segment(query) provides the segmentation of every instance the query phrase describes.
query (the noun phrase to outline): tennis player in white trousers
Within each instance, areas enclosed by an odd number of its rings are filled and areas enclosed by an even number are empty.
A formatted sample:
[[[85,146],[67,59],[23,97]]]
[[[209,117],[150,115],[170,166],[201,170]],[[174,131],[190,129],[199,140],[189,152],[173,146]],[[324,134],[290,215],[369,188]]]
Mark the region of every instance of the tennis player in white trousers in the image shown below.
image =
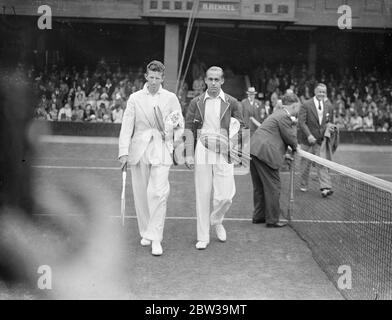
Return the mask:
[[[195,175],[196,206],[197,220],[197,238],[196,249],[206,249],[210,241],[210,225],[214,226],[217,237],[222,242],[226,241],[226,231],[223,225],[223,220],[226,213],[229,209],[236,191],[234,177],[234,164],[228,163],[223,155],[205,148],[197,138],[199,133],[220,133],[228,136],[231,117],[236,118],[240,123],[240,128],[244,126],[241,114],[238,101],[234,98],[224,93],[221,87],[224,82],[223,70],[219,67],[212,67],[207,70],[205,80],[208,90],[191,101],[187,112],[185,124],[186,140],[186,154],[185,163],[188,168],[194,169]],[[213,188],[213,209],[210,213],[211,192]],[[190,148],[192,152],[190,156],[189,152]]]
[[[168,177],[170,167],[173,163],[172,157],[173,143],[165,138],[156,117],[157,108],[165,122],[173,114],[177,116],[176,131],[175,136],[180,138],[183,132],[184,122],[182,117],[180,104],[175,94],[162,88],[165,67],[160,61],[152,61],[147,65],[145,77],[147,81],[142,89],[130,95],[123,117],[119,139],[119,158],[122,169],[128,162],[131,172],[133,193],[138,225],[141,238],[141,246],[147,246],[152,245],[152,254],[157,256],[163,253],[162,244],[165,217],[170,187]]]

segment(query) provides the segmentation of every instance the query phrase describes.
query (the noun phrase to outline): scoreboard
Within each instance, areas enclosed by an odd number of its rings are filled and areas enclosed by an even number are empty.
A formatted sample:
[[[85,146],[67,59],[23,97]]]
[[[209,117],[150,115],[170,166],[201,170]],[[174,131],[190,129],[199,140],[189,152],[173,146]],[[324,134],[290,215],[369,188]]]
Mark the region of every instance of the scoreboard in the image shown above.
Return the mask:
[[[188,18],[192,10],[197,10],[196,18],[201,19],[219,19],[242,20],[255,20],[278,21],[295,21],[295,0],[202,0],[198,1],[180,0],[145,0],[143,3],[143,16],[150,17],[157,17]]]

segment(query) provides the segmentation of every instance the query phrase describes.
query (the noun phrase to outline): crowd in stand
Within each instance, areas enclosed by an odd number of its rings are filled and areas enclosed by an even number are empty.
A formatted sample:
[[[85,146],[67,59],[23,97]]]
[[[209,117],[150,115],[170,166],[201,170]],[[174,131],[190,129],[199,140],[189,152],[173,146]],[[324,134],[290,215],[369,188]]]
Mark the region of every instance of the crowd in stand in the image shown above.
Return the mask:
[[[282,64],[275,68],[271,69],[267,67],[258,67],[252,75],[252,79],[259,92],[264,93],[260,100],[269,101],[273,108],[281,96],[287,89],[291,89],[300,97],[302,102],[311,98],[314,94],[314,87],[319,82],[326,84],[328,98],[333,108],[334,122],[341,130],[360,131],[374,131],[385,132],[392,131],[392,78],[390,74],[382,74],[375,69],[371,72],[364,73],[359,70],[349,71],[348,69],[342,70],[338,70],[335,74],[322,71],[317,79],[314,75],[310,75],[305,65],[300,67],[294,66],[290,68],[285,68]]]
[[[101,60],[96,68],[92,73],[86,66],[83,70],[79,70],[75,67],[59,69],[56,65],[51,66],[46,72],[36,70],[33,67],[27,71],[27,75],[35,90],[39,97],[39,101],[36,102],[35,118],[43,120],[60,121],[107,122],[121,123],[124,109],[128,98],[130,94],[142,88],[144,83],[144,73],[142,68],[130,68],[124,72],[119,66],[114,70],[107,65],[104,60]]]
[[[272,109],[286,90],[291,88],[303,101],[312,98],[315,84],[321,82],[326,84],[328,89],[328,96],[333,108],[335,124],[342,130],[369,131],[392,131],[392,76],[382,76],[377,70],[364,74],[358,71],[352,72],[341,70],[335,74],[322,71],[317,78],[309,73],[306,66],[293,66],[289,68],[285,67],[281,64],[275,68],[260,66],[255,69],[250,79],[259,93],[259,98],[263,104],[270,104]],[[102,58],[93,72],[86,67],[80,70],[75,67],[67,68],[59,68],[54,64],[45,72],[36,70],[32,67],[28,70],[24,70],[40,98],[36,105],[35,118],[54,121],[114,122],[121,123],[123,112],[126,106],[126,102],[130,94],[142,88],[144,83],[144,71],[142,67],[125,69],[120,67],[110,68]],[[203,73],[204,69],[204,64],[198,60],[192,67],[192,88],[194,94],[202,92],[205,88]],[[188,87],[185,82],[180,88],[178,95],[185,115],[187,105],[189,101]]]

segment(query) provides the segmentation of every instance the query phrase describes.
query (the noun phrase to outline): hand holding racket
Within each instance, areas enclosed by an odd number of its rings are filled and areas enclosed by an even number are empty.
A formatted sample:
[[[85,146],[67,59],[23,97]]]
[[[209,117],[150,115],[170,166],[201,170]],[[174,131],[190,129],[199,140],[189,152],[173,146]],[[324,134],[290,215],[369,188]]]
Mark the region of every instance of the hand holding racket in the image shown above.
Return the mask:
[[[126,182],[127,168],[128,156],[125,155],[120,157],[122,175],[122,183],[121,202],[121,213],[120,211],[122,222],[123,227],[124,225],[125,221],[125,196]]]
[[[246,160],[250,161],[250,155],[240,148],[238,148],[238,144],[234,145],[233,141],[228,139],[225,135],[218,133],[205,133],[200,136],[199,140],[205,148],[220,154],[222,154],[225,159],[228,163],[234,162],[236,164],[241,164],[242,160]],[[229,132],[231,138],[235,137],[239,131],[240,127],[239,121],[233,118],[231,120]]]
[[[125,161],[125,165],[122,166],[122,183],[121,202],[121,212],[122,226],[124,226],[125,214],[125,198],[126,180],[127,168],[127,164]]]

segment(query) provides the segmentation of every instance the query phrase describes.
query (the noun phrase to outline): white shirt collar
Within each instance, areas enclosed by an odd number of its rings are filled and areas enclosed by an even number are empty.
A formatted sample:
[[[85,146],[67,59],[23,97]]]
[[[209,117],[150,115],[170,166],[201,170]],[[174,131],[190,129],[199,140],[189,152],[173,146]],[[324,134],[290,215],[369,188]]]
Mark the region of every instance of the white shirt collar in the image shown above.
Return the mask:
[[[315,95],[314,98],[314,102],[316,107],[318,108],[318,107],[321,102],[321,106],[323,109],[323,101],[322,100],[318,100]]]
[[[225,94],[224,94],[223,90],[220,90],[220,92],[218,96],[216,96],[220,98],[225,102],[226,102],[225,98]],[[207,92],[206,90],[204,98],[203,103],[205,102],[207,98],[209,98],[214,99],[208,94],[208,90]]]

